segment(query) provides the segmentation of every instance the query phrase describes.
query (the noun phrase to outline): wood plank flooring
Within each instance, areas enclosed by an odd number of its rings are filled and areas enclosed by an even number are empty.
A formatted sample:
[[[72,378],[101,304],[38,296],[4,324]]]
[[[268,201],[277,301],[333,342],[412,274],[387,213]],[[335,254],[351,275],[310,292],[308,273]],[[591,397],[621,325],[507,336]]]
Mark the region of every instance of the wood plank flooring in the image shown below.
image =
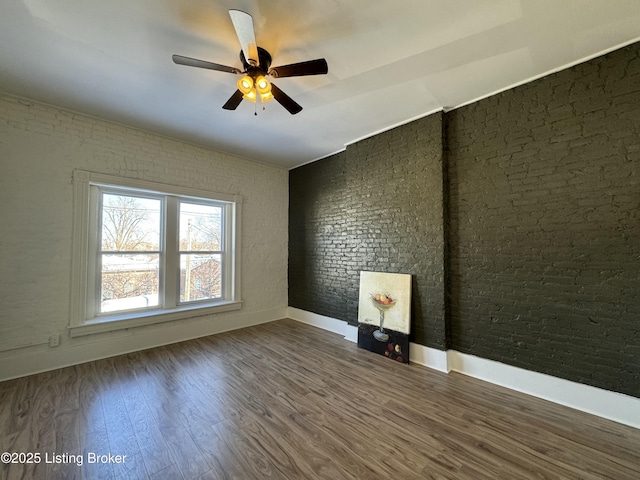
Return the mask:
[[[245,329],[0,383],[0,452],[40,453],[41,463],[0,465],[1,479],[314,479],[616,479],[640,479],[640,431],[457,374],[444,374],[416,365],[404,365],[360,349],[337,335],[287,319]],[[122,463],[89,463],[91,454],[127,455]]]

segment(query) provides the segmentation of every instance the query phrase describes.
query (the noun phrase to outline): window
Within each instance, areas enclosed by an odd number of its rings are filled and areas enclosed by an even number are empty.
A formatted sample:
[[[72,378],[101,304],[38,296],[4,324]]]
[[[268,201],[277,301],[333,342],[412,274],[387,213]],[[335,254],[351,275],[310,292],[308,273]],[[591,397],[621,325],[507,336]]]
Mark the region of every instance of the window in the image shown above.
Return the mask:
[[[74,243],[71,327],[71,335],[76,336],[120,329],[240,308],[239,235],[241,200],[239,196],[218,194],[77,170],[74,174]]]

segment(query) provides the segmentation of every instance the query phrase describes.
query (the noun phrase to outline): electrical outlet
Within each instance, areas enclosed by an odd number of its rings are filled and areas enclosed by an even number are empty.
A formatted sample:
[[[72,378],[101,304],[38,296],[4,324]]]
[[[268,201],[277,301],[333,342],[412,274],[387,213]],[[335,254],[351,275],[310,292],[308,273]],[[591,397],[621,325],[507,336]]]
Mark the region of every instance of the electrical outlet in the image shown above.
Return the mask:
[[[57,334],[49,337],[49,348],[58,347],[60,343],[60,336],[61,335]]]

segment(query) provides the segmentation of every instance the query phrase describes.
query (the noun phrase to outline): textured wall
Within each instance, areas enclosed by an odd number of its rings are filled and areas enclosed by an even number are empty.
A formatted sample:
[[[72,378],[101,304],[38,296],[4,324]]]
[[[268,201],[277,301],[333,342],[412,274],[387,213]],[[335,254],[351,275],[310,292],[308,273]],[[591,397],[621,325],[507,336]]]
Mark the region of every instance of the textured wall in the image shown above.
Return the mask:
[[[451,112],[447,117],[450,168],[451,344],[455,350],[640,397],[640,43],[608,55]]]
[[[361,268],[414,273],[414,293],[420,298],[413,315],[413,341],[438,348],[447,348],[567,379],[640,397],[640,43],[445,114],[443,136],[438,129],[440,115],[425,118],[349,147],[346,152],[290,172],[290,306],[354,322],[357,317],[357,270]],[[444,204],[435,171],[441,160],[436,148],[443,137]],[[444,209],[444,247],[438,217]],[[432,158],[418,168],[416,158]],[[443,291],[439,281],[445,276],[444,308],[442,304]],[[439,260],[444,251],[444,272]]]
[[[356,324],[359,286],[359,271],[366,270],[413,274],[412,340],[426,345],[445,348],[443,238],[442,119],[440,113],[349,146],[344,152],[290,171],[289,305]]]
[[[222,193],[239,194],[243,196],[242,259],[243,308],[233,314],[241,316],[276,308],[287,309],[287,242],[288,172],[202,148],[23,100],[0,96],[0,299],[0,350],[15,349],[1,354],[5,359],[34,349],[20,347],[47,342],[50,335],[62,334],[62,345],[55,351],[117,335],[134,335],[156,329],[167,329],[167,324],[72,340],[68,338],[72,220],[72,173],[75,168]],[[194,322],[213,322],[231,314],[220,314],[183,322],[190,325]]]

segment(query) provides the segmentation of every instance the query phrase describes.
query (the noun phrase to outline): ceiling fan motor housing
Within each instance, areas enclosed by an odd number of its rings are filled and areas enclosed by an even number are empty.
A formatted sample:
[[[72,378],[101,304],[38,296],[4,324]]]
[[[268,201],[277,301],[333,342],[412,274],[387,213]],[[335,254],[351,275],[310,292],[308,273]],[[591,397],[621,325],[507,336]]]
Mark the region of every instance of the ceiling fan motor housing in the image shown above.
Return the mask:
[[[257,46],[259,65],[257,66],[252,66],[246,59],[244,54],[241,49],[239,56],[243,66],[246,73],[252,76],[259,75],[257,74],[267,75],[269,68],[271,64],[272,60],[270,53],[261,47]]]

